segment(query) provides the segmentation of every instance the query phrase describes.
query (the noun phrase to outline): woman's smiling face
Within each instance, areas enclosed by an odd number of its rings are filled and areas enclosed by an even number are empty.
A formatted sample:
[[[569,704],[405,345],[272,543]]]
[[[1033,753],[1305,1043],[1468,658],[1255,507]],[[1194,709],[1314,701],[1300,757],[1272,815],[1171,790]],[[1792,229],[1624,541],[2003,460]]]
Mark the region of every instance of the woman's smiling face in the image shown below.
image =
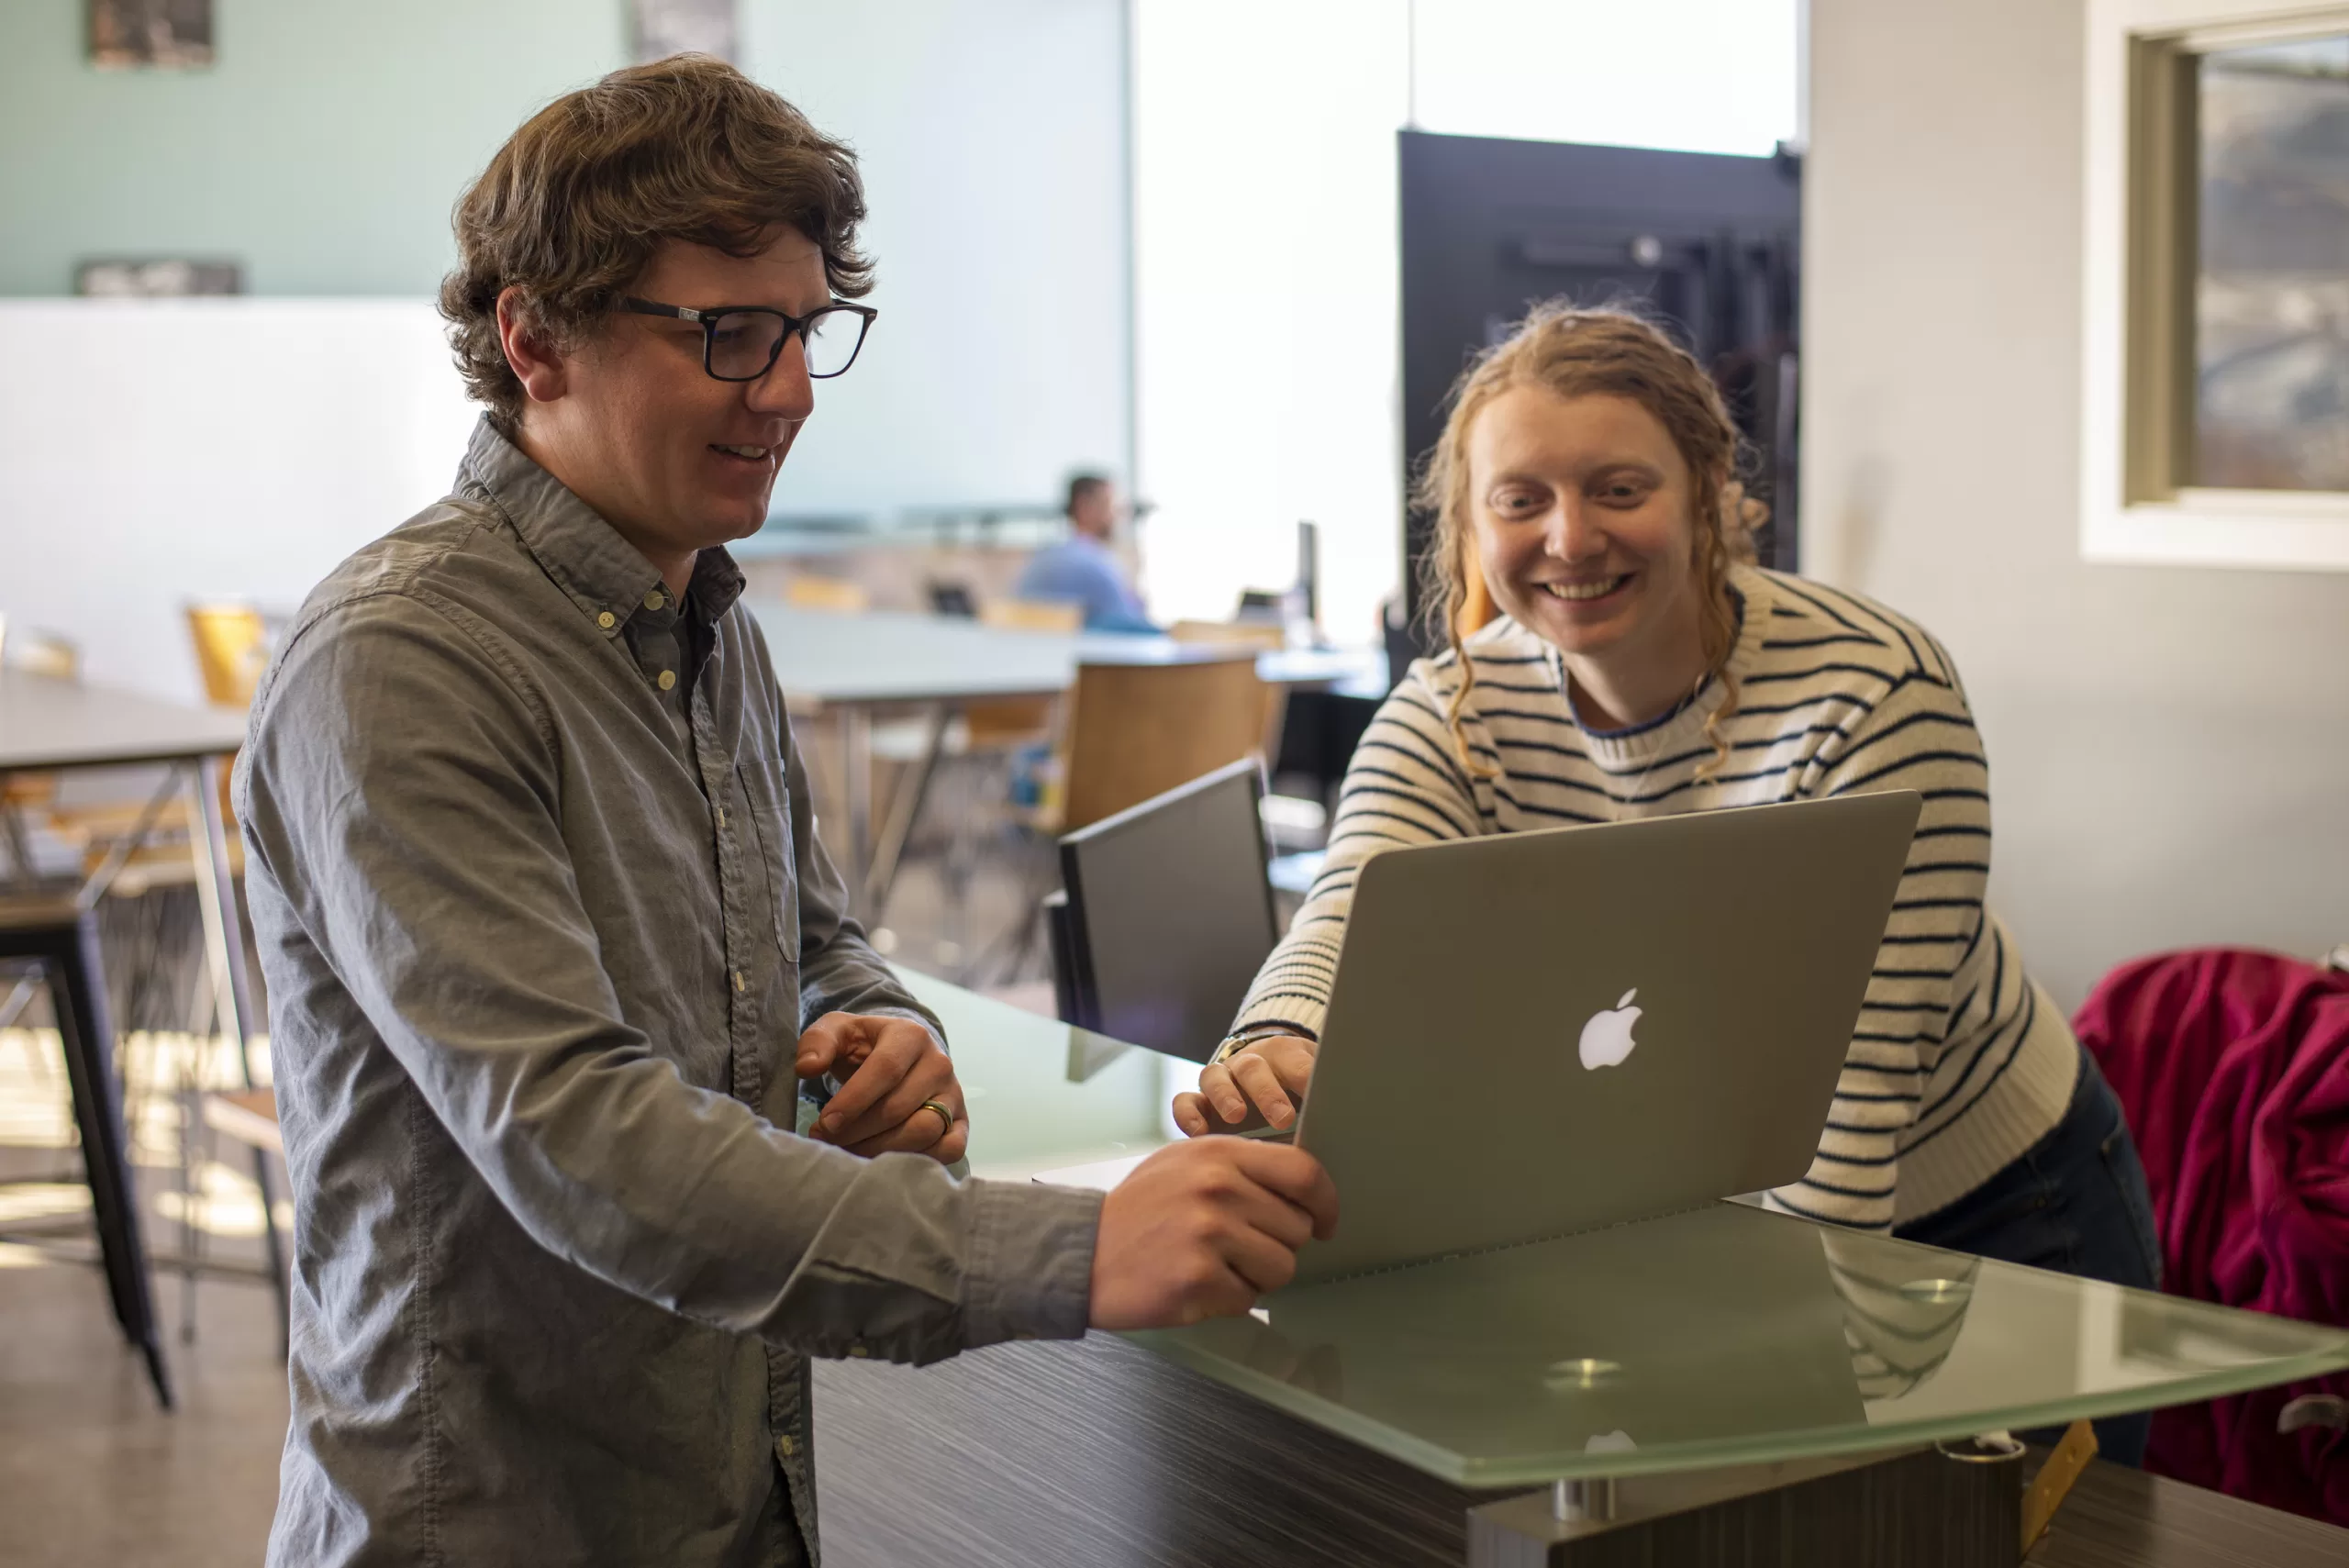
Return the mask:
[[[1520,384],[1498,395],[1477,415],[1465,440],[1475,551],[1497,604],[1516,620],[1570,657],[1679,662],[1698,638],[1699,586],[1696,572],[1693,484],[1687,465],[1664,425],[1637,400],[1605,393],[1565,397],[1540,385]]]

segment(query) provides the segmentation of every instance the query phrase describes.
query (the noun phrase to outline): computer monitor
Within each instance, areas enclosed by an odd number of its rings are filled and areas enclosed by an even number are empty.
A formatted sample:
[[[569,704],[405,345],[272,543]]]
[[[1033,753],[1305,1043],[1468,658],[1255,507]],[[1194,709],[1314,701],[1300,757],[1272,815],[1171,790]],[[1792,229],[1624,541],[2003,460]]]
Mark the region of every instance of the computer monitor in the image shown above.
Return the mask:
[[[932,613],[939,616],[963,618],[976,618],[978,612],[976,602],[970,587],[964,584],[934,580],[927,585]]]
[[[1238,762],[1060,840],[1060,853],[1066,904],[1055,946],[1055,963],[1066,970],[1061,990],[1075,1022],[1110,1037],[1193,1060],[1205,1062],[1226,1033],[1277,938],[1260,808],[1262,783],[1258,761]]]

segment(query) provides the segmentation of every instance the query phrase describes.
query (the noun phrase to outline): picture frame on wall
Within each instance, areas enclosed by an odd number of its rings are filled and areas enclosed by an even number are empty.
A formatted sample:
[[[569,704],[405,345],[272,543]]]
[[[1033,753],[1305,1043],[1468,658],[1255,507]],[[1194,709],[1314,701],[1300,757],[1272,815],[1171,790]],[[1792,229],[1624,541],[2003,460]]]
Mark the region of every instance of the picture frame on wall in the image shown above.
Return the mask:
[[[693,52],[707,54],[727,61],[739,63],[739,15],[737,0],[631,0],[633,59],[638,63],[649,63],[677,53]]]
[[[75,295],[94,298],[168,298],[239,295],[244,292],[241,264],[234,261],[169,258],[107,258],[84,260],[75,267]]]
[[[181,69],[211,67],[215,54],[214,0],[87,0],[89,50],[92,62],[101,69]]]

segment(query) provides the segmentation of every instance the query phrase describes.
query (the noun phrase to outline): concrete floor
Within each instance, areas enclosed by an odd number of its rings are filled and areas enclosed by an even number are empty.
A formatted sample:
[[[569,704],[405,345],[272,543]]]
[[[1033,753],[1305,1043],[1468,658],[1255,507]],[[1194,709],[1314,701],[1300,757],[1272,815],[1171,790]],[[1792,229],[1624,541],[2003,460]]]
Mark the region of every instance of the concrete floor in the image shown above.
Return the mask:
[[[94,1266],[40,1261],[25,1247],[0,1246],[0,1564],[150,1568],[256,1568],[262,1559],[277,1494],[277,1465],[287,1418],[287,1390],[271,1303],[264,1287],[236,1282],[205,1282],[198,1286],[199,1337],[193,1346],[172,1340],[166,1351],[179,1407],[169,1413],[159,1409],[141,1359],[124,1343],[108,1309],[103,1278]],[[178,1285],[160,1283],[158,1306],[170,1320],[178,1318]]]

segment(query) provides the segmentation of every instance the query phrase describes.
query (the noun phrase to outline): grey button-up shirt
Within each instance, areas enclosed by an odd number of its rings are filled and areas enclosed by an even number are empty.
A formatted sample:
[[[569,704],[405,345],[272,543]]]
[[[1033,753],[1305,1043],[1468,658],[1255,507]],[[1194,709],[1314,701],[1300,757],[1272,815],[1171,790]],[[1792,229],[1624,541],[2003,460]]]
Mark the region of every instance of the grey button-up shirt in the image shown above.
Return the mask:
[[[864,1160],[796,1135],[797,1035],[827,1011],[924,1016],[843,915],[844,885],[815,839],[806,776],[765,648],[724,551],[703,552],[684,605],[611,527],[484,422],[447,498],[347,561],[310,596],[262,687],[236,781],[252,915],[271,999],[273,1057],[295,1206],[290,1425],[271,1564],[770,1564],[815,1555],[807,1355],[863,1354],[921,1362],[1014,1336],[1083,1333],[1098,1196],[1020,1184],[961,1181],[918,1155]]]

